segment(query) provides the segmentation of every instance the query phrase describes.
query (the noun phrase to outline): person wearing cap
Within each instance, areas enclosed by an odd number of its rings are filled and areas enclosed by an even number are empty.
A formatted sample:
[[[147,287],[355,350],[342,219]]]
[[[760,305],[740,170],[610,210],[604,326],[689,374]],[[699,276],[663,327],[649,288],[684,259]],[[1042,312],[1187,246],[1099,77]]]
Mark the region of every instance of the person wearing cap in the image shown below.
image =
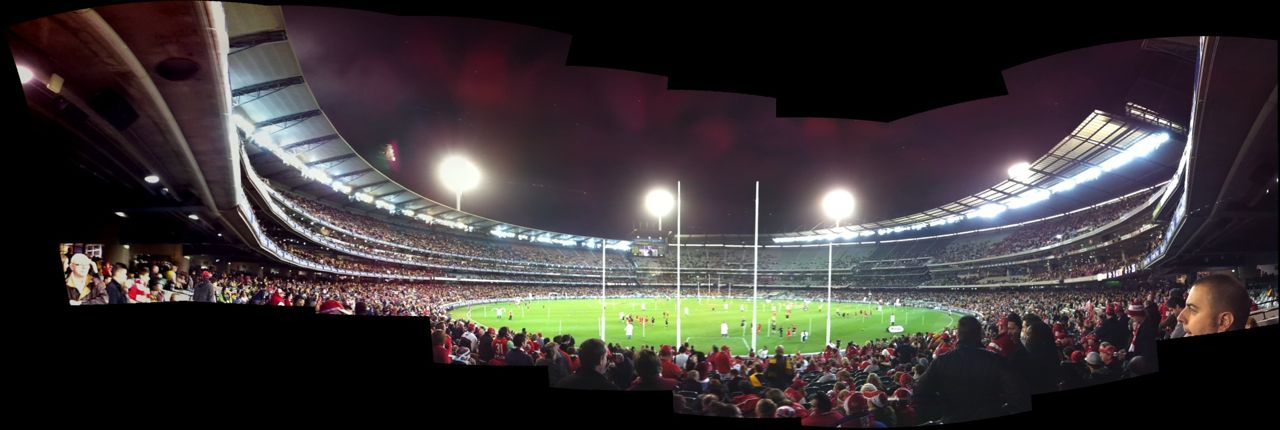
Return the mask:
[[[1117,380],[1119,375],[1104,363],[1100,353],[1095,351],[1088,353],[1084,359],[1088,373],[1086,380],[1088,385],[1094,385],[1113,381]]]
[[[837,423],[837,427],[850,428],[865,428],[884,427],[883,423],[877,423],[874,415],[870,412],[866,398],[862,396],[856,386],[840,392],[836,399],[842,406],[844,417]]]
[[[1186,301],[1186,308],[1177,316],[1177,321],[1182,324],[1186,336],[1196,336],[1244,329],[1253,303],[1243,285],[1233,276],[1222,274],[1206,276],[1195,282],[1189,292]]]
[[[1094,333],[1099,341],[1103,341],[1115,344],[1128,344],[1130,333],[1125,324],[1120,318],[1120,314],[1124,313],[1118,304],[1111,304],[1106,307],[1105,313],[1106,318],[1099,324]]]
[[[906,388],[899,388],[894,391],[894,395],[890,399],[896,421],[897,426],[902,427],[913,427],[918,424],[916,411],[911,402],[911,391]]]
[[[1028,399],[1006,360],[982,346],[983,327],[981,323],[971,315],[960,318],[957,327],[958,339],[954,350],[936,358],[918,379],[913,394],[922,421],[940,418],[948,423],[986,418],[1016,412],[1024,408]],[[1010,410],[1005,409],[1006,402],[1011,406]]]
[[[67,291],[70,305],[92,305],[109,303],[109,295],[106,289],[106,285],[99,279],[96,273],[96,266],[85,254],[77,253],[70,258],[68,265],[68,272],[64,281]]]
[[[896,426],[897,420],[895,412],[889,403],[888,396],[880,389],[872,384],[868,383],[863,385],[859,393],[863,397],[870,412],[874,415],[876,422],[885,424],[885,426],[892,427]]]
[[[1149,311],[1144,304],[1135,300],[1129,307],[1127,311],[1134,326],[1132,340],[1127,349],[1130,357],[1144,356],[1151,360],[1156,359],[1156,342],[1159,337],[1159,332],[1156,326],[1157,322],[1149,319]]]
[[[710,358],[711,363],[717,372],[723,377],[727,377],[732,367],[732,358],[728,344],[720,347],[719,351],[713,354]]]
[[[662,377],[678,380],[683,376],[683,372],[679,366],[673,362],[673,349],[667,345],[662,345],[659,356],[661,363]]]
[[[1110,369],[1114,374],[1119,375],[1124,367],[1120,356],[1120,352],[1114,345],[1104,342],[1099,348],[1098,352],[1102,361],[1103,365]]]
[[[214,293],[213,286],[211,281],[212,275],[209,271],[203,271],[200,275],[200,279],[197,283],[194,290],[193,301],[210,303],[214,302]]]

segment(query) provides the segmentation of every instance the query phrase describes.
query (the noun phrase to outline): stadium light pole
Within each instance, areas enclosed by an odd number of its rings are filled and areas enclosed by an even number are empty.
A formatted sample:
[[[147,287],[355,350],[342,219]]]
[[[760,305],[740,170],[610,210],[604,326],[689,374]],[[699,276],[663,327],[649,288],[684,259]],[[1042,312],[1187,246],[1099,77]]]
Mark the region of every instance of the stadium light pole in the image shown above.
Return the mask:
[[[607,248],[604,239],[601,239],[602,261],[602,280],[601,303],[601,315],[599,327],[601,341],[605,341],[606,325],[606,287],[607,283],[606,279],[607,263],[607,256],[606,252]]]
[[[758,308],[758,248],[758,236],[759,230],[758,226],[759,210],[759,181],[755,182],[755,200],[754,202],[755,208],[754,244],[753,249],[753,287],[752,304],[753,302],[751,352],[757,351],[757,340]]]
[[[658,230],[661,231],[661,221],[664,216],[670,213],[673,203],[673,197],[668,191],[661,189],[656,189],[649,192],[645,198],[645,205],[648,212],[657,218],[658,224]]]
[[[682,345],[681,338],[682,325],[681,290],[681,208],[681,182],[677,180],[677,192],[675,201],[677,220],[677,255],[676,278],[676,286],[677,290],[676,294],[677,302],[677,326],[676,333],[677,339],[675,345],[677,349]],[[667,200],[666,207],[666,211],[670,211],[670,201]],[[667,193],[665,198],[670,199],[670,194]],[[659,225],[661,217],[659,215]]]
[[[848,217],[852,214],[854,206],[854,200],[851,194],[844,190],[832,190],[826,194],[822,203],[825,214],[835,221],[835,228],[839,227],[840,220]],[[832,294],[834,231],[829,241],[828,266],[828,288],[826,327],[826,340],[824,345],[831,343],[831,313],[833,294]]]
[[[461,156],[452,155],[445,158],[440,167],[440,178],[448,189],[456,194],[455,210],[461,211],[461,197],[463,193],[474,189],[480,184],[481,174],[479,170],[472,162]]]
[[[661,231],[661,218],[671,212],[673,204],[673,198],[670,192],[663,189],[653,189],[646,194],[645,199],[645,206],[650,215],[654,216],[658,219],[659,227]],[[676,303],[677,325],[676,332],[677,342],[675,346],[680,346],[681,326],[681,317],[682,311],[680,293],[680,258],[681,252],[679,244],[680,239],[679,234],[680,221],[678,197],[680,192],[680,182],[677,180],[677,195],[675,204],[677,208],[677,249],[676,286],[677,290],[676,295]]]

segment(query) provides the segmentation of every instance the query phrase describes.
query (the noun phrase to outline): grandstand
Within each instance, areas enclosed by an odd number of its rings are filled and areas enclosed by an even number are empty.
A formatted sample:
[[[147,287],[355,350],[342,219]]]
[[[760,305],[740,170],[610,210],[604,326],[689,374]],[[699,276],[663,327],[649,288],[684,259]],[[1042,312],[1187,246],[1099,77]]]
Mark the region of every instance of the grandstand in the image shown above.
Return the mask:
[[[400,317],[430,328],[432,360],[443,365],[546,366],[550,385],[579,389],[591,338],[607,343],[609,388],[674,391],[679,412],[716,416],[813,418],[829,412],[897,427],[918,424],[911,398],[923,398],[920,411],[949,422],[992,417],[991,410],[967,416],[929,402],[929,383],[942,379],[930,365],[968,341],[1008,360],[1020,387],[998,413],[1015,413],[1030,407],[1029,394],[1063,391],[1146,374],[1154,371],[1156,341],[1176,338],[1185,323],[1173,305],[1186,300],[1188,286],[1214,273],[1243,279],[1257,325],[1276,324],[1275,163],[1275,69],[1255,66],[1253,57],[1274,57],[1274,42],[1212,37],[1197,41],[1196,103],[1208,96],[1258,121],[1240,125],[1230,113],[1198,106],[1189,122],[1132,104],[1089,111],[1049,151],[994,185],[923,211],[838,226],[749,235],[741,231],[664,235],[662,256],[639,256],[631,250],[638,238],[577,234],[506,222],[427,198],[345,139],[305,78],[279,6],[179,2],[157,5],[120,5],[36,20],[10,29],[15,61],[34,74],[23,86],[35,125],[68,155],[59,167],[73,179],[102,187],[81,206],[85,219],[50,216],[71,226],[58,237],[69,303],[77,312],[86,305],[187,302],[224,308],[283,307],[314,314]],[[181,44],[204,65],[190,71],[143,41],[183,33]],[[1209,66],[1262,76],[1256,82],[1207,76]],[[974,317],[982,332],[972,339],[959,327],[962,318]],[[210,34],[190,34],[190,22],[212,23]],[[133,25],[163,16],[183,16],[152,27]],[[102,70],[94,64],[124,64],[123,70]],[[162,81],[138,63],[162,70]],[[661,373],[646,373],[655,360]]]

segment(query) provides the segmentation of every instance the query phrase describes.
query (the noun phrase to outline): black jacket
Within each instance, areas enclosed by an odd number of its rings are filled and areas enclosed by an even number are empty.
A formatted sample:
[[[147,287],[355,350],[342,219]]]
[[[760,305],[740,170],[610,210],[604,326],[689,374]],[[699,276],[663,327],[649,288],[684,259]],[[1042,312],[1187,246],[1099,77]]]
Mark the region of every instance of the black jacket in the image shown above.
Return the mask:
[[[533,358],[521,349],[511,349],[506,355],[506,365],[513,366],[530,366],[534,365]]]
[[[128,304],[126,289],[113,279],[107,284],[108,302],[110,304]]]
[[[208,280],[201,279],[196,285],[194,289],[194,294],[193,301],[198,302],[213,302],[215,301],[214,297],[213,286]]]
[[[1146,320],[1139,328],[1134,343],[1134,352],[1130,354],[1130,357],[1135,356],[1143,356],[1149,359],[1156,359],[1156,342],[1160,335],[1160,333],[1154,322],[1150,320]]]
[[[1046,392],[1057,391],[1061,376],[1060,366],[1061,360],[1054,349],[1053,344],[1038,348],[1027,348],[1017,369],[1021,373],[1024,390],[1029,394],[1037,394]]]
[[[577,372],[572,375],[565,378],[559,384],[558,388],[588,390],[604,390],[617,391],[618,387],[603,375],[595,371],[595,369],[583,366]]]
[[[1129,339],[1129,331],[1120,319],[1110,318],[1105,318],[1095,332],[1099,341],[1109,342],[1118,349],[1127,347]]]
[[[934,360],[919,380],[914,396],[921,420],[942,419],[947,423],[980,419],[1021,411],[1027,404],[1027,399],[1016,376],[1004,358],[977,345],[962,345]]]
[[[634,370],[634,363],[624,357],[622,360],[616,362],[615,366],[610,370],[611,376],[614,383],[618,388],[623,390],[627,389],[637,376]]]

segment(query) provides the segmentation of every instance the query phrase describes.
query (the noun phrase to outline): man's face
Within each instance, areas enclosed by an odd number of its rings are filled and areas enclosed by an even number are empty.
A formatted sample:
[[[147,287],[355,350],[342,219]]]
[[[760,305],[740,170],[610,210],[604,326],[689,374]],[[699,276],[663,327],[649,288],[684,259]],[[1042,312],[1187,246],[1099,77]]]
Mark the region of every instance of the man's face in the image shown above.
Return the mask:
[[[77,276],[82,277],[87,276],[90,269],[90,264],[72,263],[71,262],[70,266],[73,272]]]
[[[122,268],[118,268],[120,269],[115,270],[113,278],[117,283],[123,285],[127,280],[127,270]]]
[[[1223,332],[1230,324],[1222,324],[1223,312],[1215,310],[1211,290],[1194,286],[1190,289],[1186,302],[1187,306],[1178,314],[1177,321],[1183,324],[1186,336],[1202,335]]]
[[[1015,322],[1007,322],[1007,324],[1006,329],[1007,333],[1013,334],[1020,333],[1020,329],[1019,325]]]

